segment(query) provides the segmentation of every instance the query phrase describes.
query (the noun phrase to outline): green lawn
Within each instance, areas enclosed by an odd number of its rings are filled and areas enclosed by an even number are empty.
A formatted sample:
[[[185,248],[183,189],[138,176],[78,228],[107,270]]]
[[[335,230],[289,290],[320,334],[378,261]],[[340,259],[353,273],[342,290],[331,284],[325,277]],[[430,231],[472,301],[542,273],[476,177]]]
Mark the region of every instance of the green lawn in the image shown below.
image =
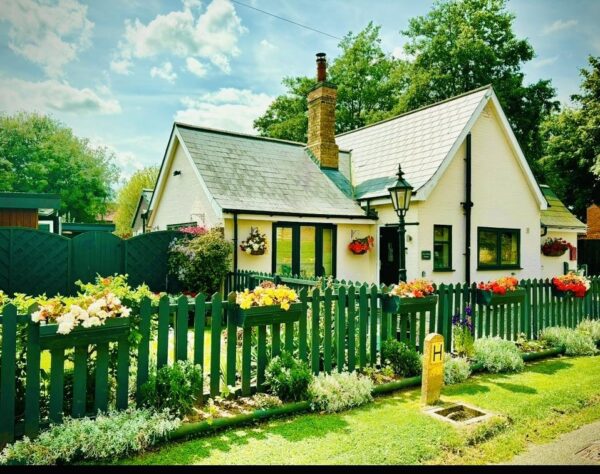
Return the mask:
[[[374,403],[359,409],[332,415],[307,414],[229,430],[213,436],[169,444],[156,451],[121,461],[126,464],[401,464],[424,463],[491,463],[506,460],[524,449],[527,442],[544,442],[593,420],[600,419],[600,357],[559,358],[528,365],[524,373],[512,375],[482,375],[471,378],[468,383],[444,388],[443,401],[461,400],[494,412],[508,421],[497,434],[487,429],[488,440],[478,442],[464,429],[459,429],[420,413],[419,390],[409,390],[378,398]]]

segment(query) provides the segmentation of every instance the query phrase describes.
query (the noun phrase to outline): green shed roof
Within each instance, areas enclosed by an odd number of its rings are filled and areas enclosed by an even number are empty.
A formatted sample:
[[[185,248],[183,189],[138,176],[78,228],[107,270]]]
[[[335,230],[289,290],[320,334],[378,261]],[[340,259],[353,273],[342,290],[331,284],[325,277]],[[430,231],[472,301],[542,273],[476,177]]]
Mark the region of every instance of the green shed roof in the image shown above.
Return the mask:
[[[0,192],[0,209],[53,209],[58,210],[60,207],[60,194],[36,193],[12,192]]]
[[[541,223],[545,226],[557,228],[568,228],[586,230],[586,225],[576,218],[560,200],[548,185],[539,185],[548,203],[548,209],[541,211]]]

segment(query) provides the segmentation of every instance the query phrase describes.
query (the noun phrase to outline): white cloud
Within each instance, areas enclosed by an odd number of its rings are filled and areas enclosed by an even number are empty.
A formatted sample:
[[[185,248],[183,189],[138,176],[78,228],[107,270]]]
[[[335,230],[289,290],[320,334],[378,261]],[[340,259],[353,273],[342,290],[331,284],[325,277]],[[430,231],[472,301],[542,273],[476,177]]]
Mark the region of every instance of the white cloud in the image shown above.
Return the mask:
[[[152,67],[150,73],[151,77],[158,77],[167,81],[171,83],[175,83],[174,82],[178,75],[173,71],[173,67],[170,62],[166,62],[159,67]]]
[[[76,58],[78,52],[88,47],[94,23],[87,19],[87,6],[81,4],[75,0],[59,0],[53,3],[42,0],[10,0],[2,3],[0,10],[0,20],[8,21],[10,25],[8,32],[10,49],[34,63],[40,65],[48,76],[57,77],[62,75],[64,66]]]
[[[187,0],[183,2],[183,10],[170,12],[164,15],[158,15],[146,25],[138,19],[125,21],[125,29],[124,38],[120,41],[117,61],[125,59],[152,58],[164,54],[174,55],[178,57],[190,57],[207,59],[226,73],[230,71],[229,59],[239,55],[238,37],[246,31],[230,0],[213,0],[202,14],[196,16],[193,11],[199,7],[199,2]]]
[[[199,77],[203,77],[206,75],[207,71],[206,67],[199,61],[192,57],[188,57],[186,60],[186,64],[188,71],[195,75]]]
[[[132,62],[126,59],[116,59],[110,62],[110,69],[114,72],[123,75],[130,75],[131,71]]]
[[[538,60],[533,61],[532,63],[532,67],[536,68],[540,68],[553,64],[558,60],[559,56],[554,56],[552,57],[546,58]]]
[[[246,89],[223,88],[215,92],[205,94],[196,99],[188,97],[184,97],[181,101],[185,108],[176,112],[175,117],[176,121],[197,125],[246,133],[255,133],[252,125],[254,120],[264,113],[273,100],[273,97],[263,93],[256,94]]]
[[[543,35],[546,35],[558,32],[564,30],[570,29],[577,25],[578,21],[574,19],[569,20],[558,20],[547,26],[543,30]]]
[[[121,113],[121,106],[117,100],[107,95],[105,89],[100,91],[100,94],[88,88],[78,89],[71,86],[66,81],[62,82],[54,79],[37,82],[31,82],[14,78],[0,78],[0,109],[9,112],[14,112],[20,110],[44,112],[55,111],[74,113],[91,113],[112,114]]]
[[[264,40],[261,40],[260,45],[262,48],[269,49],[271,50],[276,48],[275,46],[266,39],[262,39]]]

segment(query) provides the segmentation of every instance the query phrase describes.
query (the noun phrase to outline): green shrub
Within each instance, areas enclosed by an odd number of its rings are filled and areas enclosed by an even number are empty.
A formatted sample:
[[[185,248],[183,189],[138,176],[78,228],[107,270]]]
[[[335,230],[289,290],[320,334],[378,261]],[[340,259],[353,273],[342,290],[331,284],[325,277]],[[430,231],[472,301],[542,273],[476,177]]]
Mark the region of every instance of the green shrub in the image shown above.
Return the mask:
[[[362,376],[355,372],[349,373],[344,371],[343,373],[321,374],[312,381],[309,390],[309,397],[312,409],[330,412],[336,412],[353,407],[359,406],[372,401],[372,397],[373,383],[367,376]]]
[[[467,380],[471,373],[470,365],[467,359],[462,357],[453,358],[446,354],[444,364],[444,384],[449,385],[461,383]]]
[[[0,464],[23,464],[50,465],[71,463],[78,460],[101,460],[117,458],[139,452],[165,438],[180,425],[180,420],[172,417],[168,412],[156,412],[146,409],[130,409],[125,411],[113,412],[98,415],[95,419],[85,418],[74,419],[66,418],[63,424],[51,426],[49,430],[42,432],[34,441],[26,438],[4,448],[0,456]]]
[[[560,348],[564,348],[566,355],[573,356],[581,356],[594,355],[597,351],[594,341],[590,335],[585,331],[561,327],[549,327],[541,331],[539,338],[548,342],[552,346]]]
[[[172,413],[180,416],[184,416],[190,413],[198,400],[201,400],[203,385],[202,369],[200,365],[195,365],[189,361],[177,361],[171,366],[165,366],[158,370],[141,388],[142,405],[159,410],[167,409]]]
[[[520,351],[514,343],[497,337],[487,337],[476,340],[474,345],[475,353],[475,361],[482,363],[486,370],[494,373],[505,372],[517,372],[523,370],[524,364]]]
[[[596,345],[600,345],[600,320],[584,319],[586,320],[581,321],[577,327],[578,331],[588,334],[592,339]]]
[[[272,359],[269,364],[266,370],[266,380],[274,394],[284,401],[294,401],[305,400],[308,396],[308,388],[314,377],[307,363],[295,358],[288,352],[282,352],[282,354]]]
[[[229,270],[232,251],[231,244],[225,240],[221,229],[215,228],[191,239],[183,238],[174,241],[169,248],[169,272],[176,277],[186,290],[200,292],[210,295],[219,290],[222,282]]]
[[[422,367],[421,358],[419,354],[404,343],[393,339],[389,339],[383,343],[381,353],[383,365],[387,365],[391,366],[395,374],[403,377],[407,377],[419,375]]]

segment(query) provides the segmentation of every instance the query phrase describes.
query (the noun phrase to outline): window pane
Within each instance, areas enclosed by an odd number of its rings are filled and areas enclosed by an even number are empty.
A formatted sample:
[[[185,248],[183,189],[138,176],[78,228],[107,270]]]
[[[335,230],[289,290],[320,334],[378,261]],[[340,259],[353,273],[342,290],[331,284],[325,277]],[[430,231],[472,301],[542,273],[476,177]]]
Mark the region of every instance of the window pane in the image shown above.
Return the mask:
[[[322,259],[324,270],[324,276],[328,276],[333,274],[333,240],[332,235],[333,233],[331,228],[323,228],[322,232],[323,234],[323,254]]]
[[[479,231],[479,259],[479,264],[484,265],[494,265],[498,264],[497,257],[497,236],[496,232],[490,231]]]
[[[445,241],[445,242],[449,241],[449,236],[450,230],[449,226],[434,226],[434,241]]]
[[[315,274],[315,231],[315,227],[307,226],[300,226],[300,277],[313,277]]]
[[[277,227],[276,240],[277,238],[276,247],[276,273],[281,274],[292,274],[292,228],[286,227]]]
[[[501,264],[507,264],[514,265],[518,264],[518,241],[517,232],[511,231],[505,231],[500,234],[501,242]]]
[[[450,268],[450,253],[449,248],[450,248],[448,243],[434,243],[434,268],[439,269],[446,268]]]

